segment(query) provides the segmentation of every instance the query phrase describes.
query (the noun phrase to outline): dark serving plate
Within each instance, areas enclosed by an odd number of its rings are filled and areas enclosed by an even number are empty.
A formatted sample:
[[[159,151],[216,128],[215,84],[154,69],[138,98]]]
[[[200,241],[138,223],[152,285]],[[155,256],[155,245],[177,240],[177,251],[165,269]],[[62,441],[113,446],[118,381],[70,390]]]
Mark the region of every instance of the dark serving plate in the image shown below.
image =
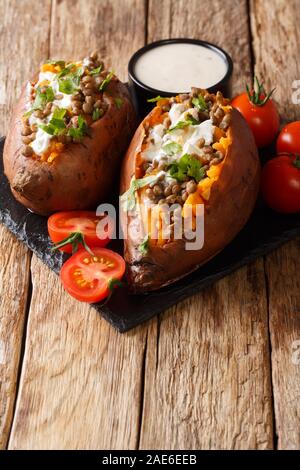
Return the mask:
[[[275,213],[265,207],[259,200],[257,205],[248,223],[233,241],[218,255],[212,260],[192,274],[173,284],[154,293],[139,295],[130,294],[127,286],[117,289],[107,304],[103,305],[94,304],[93,307],[120,332],[124,332],[138,325],[182,300],[198,292],[205,287],[240,267],[269,252],[285,242],[300,234],[300,214],[286,216]],[[3,164],[2,160],[4,137],[0,141],[0,221],[20,240],[54,271],[58,273],[64,260],[64,256],[61,252],[52,253],[47,231],[47,218],[31,213],[14,199],[10,191],[8,182],[3,172]],[[122,250],[119,244],[116,249]]]

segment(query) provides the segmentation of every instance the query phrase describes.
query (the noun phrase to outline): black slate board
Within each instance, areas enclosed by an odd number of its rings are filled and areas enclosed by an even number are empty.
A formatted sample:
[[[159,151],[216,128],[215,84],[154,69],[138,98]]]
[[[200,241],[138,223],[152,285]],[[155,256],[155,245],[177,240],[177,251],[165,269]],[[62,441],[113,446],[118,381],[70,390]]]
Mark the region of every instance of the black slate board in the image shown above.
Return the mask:
[[[259,200],[257,205],[248,223],[235,239],[218,255],[211,261],[190,275],[168,287],[162,289],[156,292],[142,295],[133,295],[128,292],[127,286],[117,289],[108,303],[104,306],[92,305],[99,313],[119,331],[124,332],[138,325],[182,300],[198,292],[205,287],[236,269],[271,251],[283,243],[300,234],[300,214],[286,216],[275,213],[265,207]],[[46,264],[57,273],[59,272],[65,256],[61,252],[52,253],[47,231],[47,222],[46,218],[31,213],[14,199],[10,191],[7,179],[4,175],[2,158],[4,137],[0,141],[0,221],[20,240],[27,246]]]

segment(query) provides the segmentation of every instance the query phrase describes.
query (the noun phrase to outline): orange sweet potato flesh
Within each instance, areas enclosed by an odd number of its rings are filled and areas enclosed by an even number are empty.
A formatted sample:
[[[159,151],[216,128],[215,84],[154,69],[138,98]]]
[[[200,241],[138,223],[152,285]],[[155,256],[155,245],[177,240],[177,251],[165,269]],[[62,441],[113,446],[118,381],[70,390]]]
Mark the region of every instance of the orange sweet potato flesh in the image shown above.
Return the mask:
[[[118,80],[114,80],[109,85],[104,95],[108,108],[103,117],[91,124],[91,136],[84,137],[81,143],[71,143],[66,145],[64,150],[55,159],[52,163],[45,162],[23,156],[21,152],[22,144],[21,132],[22,128],[22,117],[26,109],[26,86],[24,86],[21,96],[14,111],[11,122],[10,129],[6,138],[4,150],[4,169],[14,195],[17,200],[35,213],[46,215],[56,211],[69,210],[78,210],[92,208],[102,202],[110,191],[121,166],[121,161],[134,131],[136,122],[134,110],[126,86]],[[115,97],[122,98],[123,105],[118,108],[115,101]]]
[[[121,210],[122,223],[127,225],[128,231],[128,237],[125,241],[124,255],[128,265],[128,280],[134,292],[144,292],[154,290],[172,283],[201,266],[222,250],[238,233],[246,223],[254,207],[259,189],[260,171],[260,163],[253,136],[245,120],[237,110],[233,110],[231,126],[228,131],[229,138],[232,142],[227,151],[219,177],[212,185],[209,200],[205,205],[204,226],[204,244],[201,250],[195,251],[186,251],[184,240],[175,240],[163,245],[151,243],[148,253],[143,256],[139,249],[139,244],[144,236],[143,223],[136,215],[129,216],[127,224],[125,218],[125,213]],[[136,170],[136,159],[142,144],[145,134],[144,123],[141,123],[135,134],[124,160],[121,178],[121,195],[129,188],[131,179]]]

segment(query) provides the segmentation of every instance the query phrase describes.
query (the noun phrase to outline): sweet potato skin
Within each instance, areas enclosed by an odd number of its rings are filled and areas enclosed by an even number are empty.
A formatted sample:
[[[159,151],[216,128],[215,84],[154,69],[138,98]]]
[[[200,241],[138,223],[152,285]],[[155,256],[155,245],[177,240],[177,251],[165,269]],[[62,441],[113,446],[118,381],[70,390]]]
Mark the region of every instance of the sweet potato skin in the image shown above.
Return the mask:
[[[131,228],[124,242],[124,253],[128,268],[128,279],[133,291],[140,292],[151,291],[170,284],[198,268],[217,254],[234,238],[246,223],[254,207],[258,195],[260,178],[260,164],[257,150],[252,133],[244,119],[238,111],[233,108],[232,115],[232,122],[229,131],[232,142],[225,159],[219,179],[212,185],[210,198],[208,203],[205,207],[204,222],[204,245],[200,251],[186,251],[184,240],[176,240],[162,246],[151,246],[147,255],[143,257],[138,248],[143,233],[141,221],[135,216],[129,216],[128,221]],[[143,121],[137,130],[126,155],[123,165],[121,177],[121,194],[127,190],[135,170],[135,160],[144,138],[145,132]],[[123,228],[126,221],[123,211],[121,217]]]
[[[21,152],[22,144],[21,132],[22,128],[22,117],[26,109],[26,84],[23,89],[19,100],[14,110],[9,131],[4,145],[4,170],[10,184],[12,192],[17,200],[33,212],[44,215],[63,210],[78,210],[92,208],[101,202],[110,190],[113,183],[122,159],[135,128],[136,120],[135,113],[126,86],[118,80],[112,80],[104,94],[104,99],[109,107],[103,117],[90,125],[91,135],[84,137],[81,143],[75,143],[67,144],[64,150],[52,163],[44,162],[23,156]],[[117,97],[122,99],[122,106],[118,107],[115,101]]]

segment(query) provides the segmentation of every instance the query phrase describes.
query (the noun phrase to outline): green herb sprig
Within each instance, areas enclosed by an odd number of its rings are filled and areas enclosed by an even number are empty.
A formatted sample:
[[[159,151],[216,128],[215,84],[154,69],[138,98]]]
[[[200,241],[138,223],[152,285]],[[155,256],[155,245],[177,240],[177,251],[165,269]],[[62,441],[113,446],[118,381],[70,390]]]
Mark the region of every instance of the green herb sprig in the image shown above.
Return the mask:
[[[187,177],[193,178],[197,183],[203,179],[205,175],[205,171],[202,167],[200,161],[196,158],[189,154],[184,154],[178,162],[173,162],[168,168],[170,175],[178,181],[181,182],[185,181]]]
[[[131,182],[129,189],[121,196],[121,202],[123,206],[124,210],[131,211],[129,210],[134,210],[136,205],[136,201],[135,192],[139,189],[157,181],[158,177],[158,175],[150,175],[141,179],[132,179]]]
[[[143,256],[146,256],[148,254],[150,246],[150,235],[148,234],[147,233],[143,240],[138,247],[139,250]]]

